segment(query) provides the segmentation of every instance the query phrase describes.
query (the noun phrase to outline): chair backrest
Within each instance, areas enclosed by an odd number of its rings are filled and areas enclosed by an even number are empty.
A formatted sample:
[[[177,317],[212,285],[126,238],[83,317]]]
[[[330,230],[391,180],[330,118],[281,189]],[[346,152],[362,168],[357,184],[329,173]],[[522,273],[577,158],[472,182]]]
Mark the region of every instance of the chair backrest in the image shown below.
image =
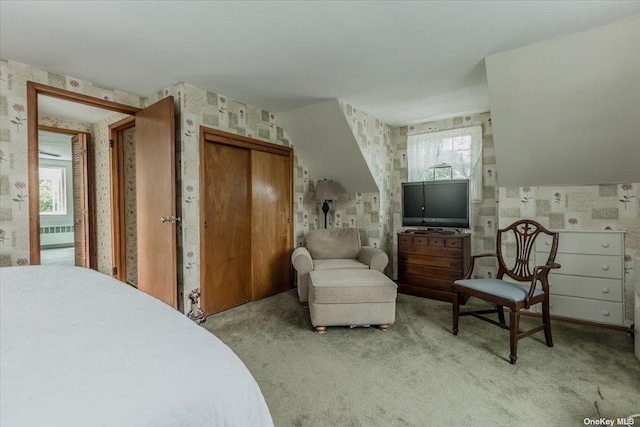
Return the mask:
[[[354,228],[336,228],[332,229],[325,229],[315,230],[308,233],[306,238],[308,251],[313,259],[355,259],[361,250],[361,242],[358,230]]]
[[[520,220],[503,229],[498,229],[497,242],[497,251],[499,266],[497,278],[502,279],[505,274],[516,281],[527,282],[531,281],[533,274],[530,268],[530,260],[532,253],[535,249],[535,242],[540,234],[544,234],[552,238],[549,254],[546,264],[554,262],[557,253],[559,233],[550,231],[537,222],[532,220]],[[508,242],[515,244],[515,261],[512,268],[507,267],[502,251],[503,241],[507,240],[509,235],[513,237],[516,242]]]

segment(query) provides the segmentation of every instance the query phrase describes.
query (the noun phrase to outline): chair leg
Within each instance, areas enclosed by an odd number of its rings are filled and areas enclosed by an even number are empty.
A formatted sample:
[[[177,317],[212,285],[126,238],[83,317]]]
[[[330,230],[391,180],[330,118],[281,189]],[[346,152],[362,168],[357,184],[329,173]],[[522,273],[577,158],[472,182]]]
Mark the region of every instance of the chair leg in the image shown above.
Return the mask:
[[[510,330],[510,363],[515,365],[517,358],[517,347],[518,341],[519,327],[520,313],[515,311],[510,311],[510,322],[509,326]]]
[[[546,343],[547,347],[553,347],[551,328],[549,302],[548,298],[543,301],[542,306],[543,313],[542,317],[544,326],[544,331]]]
[[[459,312],[459,302],[460,296],[457,292],[454,297],[453,308],[453,334],[456,335],[458,334]]]
[[[505,325],[504,307],[500,305],[497,305],[496,307],[498,315],[499,321],[501,324]]]

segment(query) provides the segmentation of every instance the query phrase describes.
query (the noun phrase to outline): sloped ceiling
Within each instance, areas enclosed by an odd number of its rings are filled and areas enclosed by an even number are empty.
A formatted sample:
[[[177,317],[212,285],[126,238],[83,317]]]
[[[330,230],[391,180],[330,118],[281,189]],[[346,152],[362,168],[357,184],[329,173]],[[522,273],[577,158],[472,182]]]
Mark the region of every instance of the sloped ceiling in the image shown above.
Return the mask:
[[[577,185],[632,182],[640,181],[640,46],[640,15],[612,24],[487,57],[486,62],[496,157],[500,186],[549,185]]]
[[[278,114],[278,121],[290,138],[312,177],[317,180],[325,179],[334,181],[340,192],[352,193],[361,192],[380,192],[351,128],[337,99],[327,101],[295,109]]]

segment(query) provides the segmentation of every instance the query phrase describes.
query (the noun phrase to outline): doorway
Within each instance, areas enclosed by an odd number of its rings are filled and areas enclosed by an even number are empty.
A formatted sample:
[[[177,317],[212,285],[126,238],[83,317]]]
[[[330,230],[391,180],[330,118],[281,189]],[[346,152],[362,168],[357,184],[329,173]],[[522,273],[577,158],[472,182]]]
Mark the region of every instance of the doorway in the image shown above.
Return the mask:
[[[89,147],[90,135],[85,132],[47,126],[38,126],[39,158],[38,182],[39,186],[39,213],[41,252],[41,263],[47,265],[72,265],[89,268],[95,264],[93,247],[94,243],[90,237],[92,228],[89,210],[90,156]]]
[[[41,264],[40,213],[39,193],[40,169],[38,126],[40,100],[49,98],[105,110],[111,114],[121,113],[119,119],[129,116],[135,116],[135,142],[137,154],[135,164],[137,252],[138,264],[138,288],[177,309],[177,225],[175,189],[175,156],[174,99],[170,96],[144,109],[140,109],[32,82],[27,82],[29,193],[29,221],[30,263],[34,265]],[[89,173],[87,202],[89,223],[95,223],[96,213],[96,201],[101,198],[107,202],[100,211],[104,221],[91,229],[89,235],[89,248],[95,247],[96,228],[101,228],[101,236],[107,236],[102,240],[109,242],[112,206],[109,171],[110,143],[106,126],[98,134],[106,139],[104,144],[95,144],[95,169],[101,171],[102,175],[93,179]],[[100,249],[108,252],[108,265],[90,264],[91,268],[96,268],[104,274],[113,275],[111,243]],[[98,152],[98,147],[107,151]],[[163,197],[157,197],[160,190]]]
[[[95,123],[115,112],[132,115],[136,113],[139,109],[32,82],[27,82],[28,140],[29,220],[30,265],[41,264],[42,253],[40,203],[40,154],[39,131],[57,131],[70,130],[69,134],[88,135],[91,131],[91,123]],[[91,145],[88,139],[78,141],[85,145],[77,151],[76,155],[86,155],[85,170],[75,172],[84,172],[85,187],[82,202],[85,216],[84,236],[76,236],[86,242],[87,261],[86,266],[98,270],[97,251],[96,201],[97,195],[95,178],[93,174],[94,166],[90,160],[98,158],[91,152]]]

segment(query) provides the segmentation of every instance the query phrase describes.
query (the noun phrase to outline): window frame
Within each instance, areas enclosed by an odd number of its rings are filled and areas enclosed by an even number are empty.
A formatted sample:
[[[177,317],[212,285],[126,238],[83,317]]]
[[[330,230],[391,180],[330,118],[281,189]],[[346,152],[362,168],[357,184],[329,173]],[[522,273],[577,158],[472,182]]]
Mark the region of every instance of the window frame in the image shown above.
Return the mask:
[[[39,166],[38,185],[40,189],[42,181],[48,179],[53,181],[55,186],[57,180],[58,194],[57,201],[58,199],[59,209],[51,211],[40,211],[40,200],[39,203],[39,214],[47,216],[63,216],[68,215],[68,210],[66,184],[67,167],[58,166]],[[39,191],[40,196],[43,194]]]
[[[470,192],[470,203],[481,203],[483,199],[483,176],[482,141],[483,133],[482,126],[472,126],[427,132],[418,132],[407,135],[407,172],[409,181],[421,181],[444,180],[436,175],[437,170],[443,170],[451,166],[450,179],[469,179],[471,185]],[[451,140],[446,143],[451,145],[452,150],[443,150],[442,152],[454,153],[459,152],[467,152],[469,157],[468,163],[469,171],[469,176],[461,176],[454,171],[460,171],[452,165],[443,162],[438,158],[429,157],[429,160],[412,160],[412,156],[419,156],[418,152],[422,151],[425,156],[429,156],[430,152],[440,152],[440,148],[434,144],[441,144],[447,140]],[[470,148],[461,150],[455,148],[456,138],[467,137],[471,138]],[[421,150],[420,144],[425,145]]]

